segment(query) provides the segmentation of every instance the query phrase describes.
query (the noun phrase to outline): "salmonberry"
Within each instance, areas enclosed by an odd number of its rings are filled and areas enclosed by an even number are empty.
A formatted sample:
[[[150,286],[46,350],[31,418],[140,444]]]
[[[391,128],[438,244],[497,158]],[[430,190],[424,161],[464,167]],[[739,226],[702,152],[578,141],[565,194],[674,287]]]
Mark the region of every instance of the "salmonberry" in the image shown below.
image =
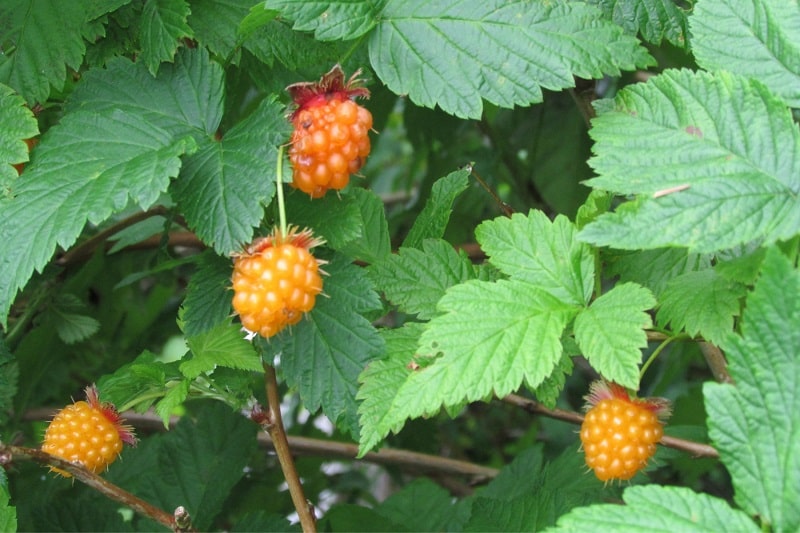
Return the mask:
[[[358,97],[369,97],[369,91],[360,85],[357,71],[347,82],[340,66],[336,65],[317,82],[296,83],[286,88],[297,107],[290,117],[294,127],[289,152],[293,173],[292,186],[306,192],[313,198],[322,197],[329,189],[340,190],[348,184],[350,176],[361,169],[371,149],[368,133],[372,127],[372,114],[353,100]]]
[[[88,386],[85,391],[87,401],[79,401],[65,407],[56,414],[46,429],[42,450],[50,454],[72,462],[79,463],[94,473],[102,471],[115,461],[122,451],[123,443],[135,446],[137,441],[130,426],[125,425],[115,407],[109,403],[100,403],[96,386]],[[70,473],[58,468],[50,469],[66,477],[71,477]]]
[[[586,463],[601,481],[616,480],[628,480],[644,467],[656,451],[656,445],[663,436],[663,420],[669,413],[668,401],[660,398],[639,399],[630,397],[626,390],[618,385],[600,380],[592,384],[587,400],[587,411],[579,433],[585,455]]]
[[[286,327],[297,323],[305,313],[313,309],[316,297],[322,290],[322,283],[320,266],[324,262],[312,256],[310,249],[323,243],[321,239],[315,238],[310,230],[299,231],[290,227],[284,236],[277,228],[268,236],[256,240],[242,253],[234,254],[234,269],[232,279],[234,294],[232,304],[246,330],[268,338],[278,333]]]

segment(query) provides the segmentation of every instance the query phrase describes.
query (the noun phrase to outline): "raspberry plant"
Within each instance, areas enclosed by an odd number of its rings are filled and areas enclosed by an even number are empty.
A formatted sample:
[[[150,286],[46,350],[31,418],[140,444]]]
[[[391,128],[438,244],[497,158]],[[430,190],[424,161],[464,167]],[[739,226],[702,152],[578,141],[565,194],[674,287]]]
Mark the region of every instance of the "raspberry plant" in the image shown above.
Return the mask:
[[[800,529],[800,363],[800,128],[800,11],[795,0],[579,0],[489,2],[218,0],[8,0],[0,3],[0,401],[1,445],[0,522],[5,530],[497,530],[676,530],[795,531]],[[322,239],[308,265],[325,262],[324,286],[310,285],[315,303],[289,312],[291,326],[253,337],[243,330],[249,312],[233,306],[235,262],[253,241],[291,224]],[[587,470],[579,440],[582,399],[598,378],[619,385],[632,398],[666,397],[674,411],[652,456],[629,480],[603,482]],[[50,417],[94,382],[141,438],[106,470],[91,471],[41,451]],[[305,164],[317,176],[312,189],[296,179]],[[347,142],[327,144],[344,122],[351,126]],[[262,314],[249,329],[276,321]]]

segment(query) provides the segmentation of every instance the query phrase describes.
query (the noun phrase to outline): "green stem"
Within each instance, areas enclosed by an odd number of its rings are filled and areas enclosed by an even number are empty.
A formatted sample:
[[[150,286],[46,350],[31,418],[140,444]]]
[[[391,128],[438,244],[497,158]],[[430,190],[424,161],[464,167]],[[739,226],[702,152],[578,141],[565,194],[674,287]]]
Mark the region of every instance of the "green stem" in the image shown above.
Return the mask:
[[[285,236],[287,232],[287,224],[283,190],[283,160],[284,146],[281,145],[278,151],[276,171],[277,175],[276,182],[276,191],[279,214],[279,227],[281,235]]]
[[[600,297],[602,293],[602,279],[600,251],[599,247],[595,247],[593,251],[595,269],[594,284],[594,297],[595,299]]]
[[[689,338],[689,336],[685,334],[679,334],[667,338],[656,348],[650,356],[642,367],[640,373],[640,380],[642,379],[650,365],[651,365],[662,351],[671,343],[676,340],[682,339]]]

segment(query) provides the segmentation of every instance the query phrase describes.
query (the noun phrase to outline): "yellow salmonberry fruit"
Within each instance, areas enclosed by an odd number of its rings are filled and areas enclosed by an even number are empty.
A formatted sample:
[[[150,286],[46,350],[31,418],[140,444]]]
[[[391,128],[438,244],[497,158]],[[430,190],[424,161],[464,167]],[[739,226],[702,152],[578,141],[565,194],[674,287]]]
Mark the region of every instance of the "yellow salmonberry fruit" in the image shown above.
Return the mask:
[[[42,450],[50,454],[71,462],[80,463],[95,474],[104,470],[117,459],[123,448],[123,443],[136,445],[136,439],[130,427],[124,424],[116,410],[111,404],[99,402],[97,391],[94,385],[86,388],[87,401],[79,401],[65,407],[56,414],[46,429]],[[70,473],[58,468],[50,469],[66,477],[71,477]]]
[[[342,190],[349,182],[350,176],[360,171],[371,149],[368,133],[372,127],[373,121],[371,113],[353,100],[358,97],[369,97],[369,91],[359,85],[360,81],[356,79],[358,72],[346,82],[341,66],[337,65],[317,82],[292,84],[287,88],[297,107],[290,117],[294,126],[289,151],[289,157],[293,170],[292,186],[305,192],[313,198],[322,197],[329,189]]]
[[[593,383],[590,393],[587,397],[589,404],[580,432],[580,436],[587,466],[593,470],[597,478],[602,481],[617,480],[628,480],[645,467],[656,451],[656,445],[663,436],[663,418],[669,414],[667,401],[659,398],[649,399],[631,398],[623,387],[603,381]]]
[[[232,304],[245,329],[266,338],[272,337],[288,326],[296,324],[304,314],[312,310],[315,304],[316,296],[322,292],[322,282],[320,266],[323,262],[313,256],[310,249],[321,244],[322,240],[315,238],[310,230],[299,231],[295,228],[289,228],[284,236],[277,228],[270,236],[256,240],[244,253],[234,254],[234,267],[232,279],[233,297]]]

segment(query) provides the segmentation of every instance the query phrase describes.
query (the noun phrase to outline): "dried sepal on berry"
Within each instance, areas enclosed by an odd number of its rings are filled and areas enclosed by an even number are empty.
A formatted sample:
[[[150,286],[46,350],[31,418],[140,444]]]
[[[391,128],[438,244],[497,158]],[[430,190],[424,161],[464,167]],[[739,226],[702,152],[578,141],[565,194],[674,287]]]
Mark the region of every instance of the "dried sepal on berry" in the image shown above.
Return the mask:
[[[126,425],[113,404],[106,402],[100,402],[96,386],[90,385],[85,389],[86,401],[75,402],[56,413],[46,430],[42,450],[65,460],[81,464],[94,473],[99,473],[115,461],[121,452],[124,444],[136,446],[137,442],[132,426]],[[69,473],[57,468],[50,469],[66,477],[72,477]]]
[[[325,243],[322,239],[315,237],[309,228],[301,231],[294,227],[289,227],[284,235],[277,227],[268,236],[257,239],[242,252],[232,254],[234,265],[232,279],[233,297],[232,304],[235,312],[240,318],[243,328],[250,333],[269,338],[286,328],[299,322],[303,315],[313,309],[317,297],[322,291],[321,267],[325,262],[314,257],[310,249]]]
[[[618,480],[628,480],[645,467],[656,451],[656,445],[663,437],[663,423],[670,413],[669,402],[662,398],[634,398],[620,385],[602,380],[593,382],[587,395],[586,414],[579,433],[587,465],[601,481]]]
[[[294,126],[289,151],[289,157],[293,170],[292,186],[305,192],[313,198],[322,197],[329,189],[342,190],[349,182],[350,175],[357,173],[362,167],[371,149],[369,135],[373,122],[371,112],[356,103],[355,98],[369,98],[369,91],[361,85],[362,81],[358,78],[360,69],[347,81],[340,66],[336,65],[317,82],[296,83],[287,87],[296,107],[289,117]]]
[[[369,90],[363,86],[363,80],[359,78],[362,72],[360,68],[346,81],[345,75],[340,65],[336,64],[332,69],[321,77],[319,81],[313,82],[300,82],[289,85],[286,89],[296,107],[289,119],[293,120],[303,109],[326,103],[332,99],[341,100],[359,98],[369,98],[370,94]]]

